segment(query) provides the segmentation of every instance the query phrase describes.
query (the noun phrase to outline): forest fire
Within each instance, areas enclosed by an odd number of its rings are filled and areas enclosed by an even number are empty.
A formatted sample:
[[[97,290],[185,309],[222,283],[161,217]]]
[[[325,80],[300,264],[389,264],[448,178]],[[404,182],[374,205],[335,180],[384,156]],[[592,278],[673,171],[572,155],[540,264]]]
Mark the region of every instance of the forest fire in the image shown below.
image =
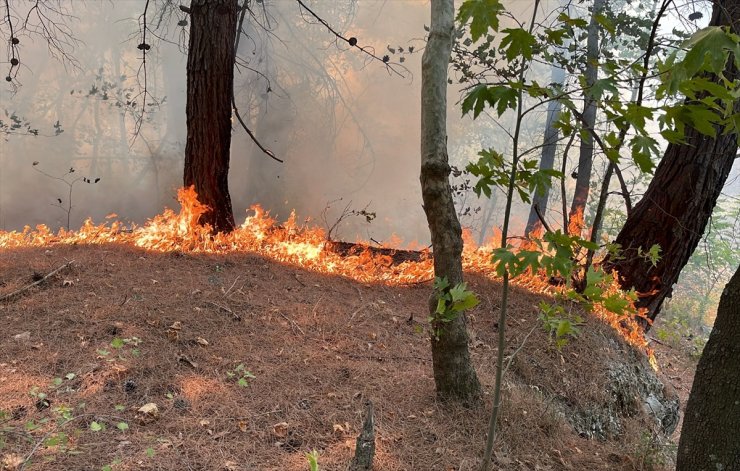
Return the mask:
[[[331,249],[324,230],[299,225],[294,212],[284,224],[279,224],[259,206],[252,206],[252,214],[232,233],[212,235],[209,227],[198,225],[199,216],[208,209],[198,201],[193,187],[178,189],[179,213],[168,208],[141,226],[128,227],[115,219],[115,215],[108,216],[110,222],[96,224],[88,218],[77,232],[61,229],[56,233],[43,224],[33,229],[27,226],[23,231],[0,231],[0,249],[27,247],[44,247],[56,244],[98,244],[115,243],[128,244],[148,250],[162,252],[212,253],[245,252],[255,253],[280,262],[296,265],[322,273],[339,275],[363,282],[376,282],[399,285],[431,281],[433,277],[433,266],[430,251],[422,251],[418,259],[397,262],[390,256],[357,244],[358,250],[342,253]],[[466,270],[482,274],[492,280],[496,276],[491,260],[491,250],[495,248],[493,244],[477,247],[466,230],[463,263]],[[649,351],[646,341],[637,323],[631,317],[615,315],[598,304],[594,313],[621,333],[630,344]],[[542,293],[554,293],[565,288],[551,285],[545,277],[526,273],[515,278],[514,283],[532,291]],[[615,281],[611,288],[616,292],[619,288]]]

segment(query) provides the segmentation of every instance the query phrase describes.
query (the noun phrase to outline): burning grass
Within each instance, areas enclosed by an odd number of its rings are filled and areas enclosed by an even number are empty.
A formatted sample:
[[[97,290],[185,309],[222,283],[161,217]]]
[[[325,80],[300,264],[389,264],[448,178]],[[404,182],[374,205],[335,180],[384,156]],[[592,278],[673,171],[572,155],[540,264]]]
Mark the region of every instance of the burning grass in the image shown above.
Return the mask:
[[[109,223],[97,224],[88,219],[78,231],[61,230],[55,233],[42,224],[34,230],[29,227],[20,232],[0,232],[0,249],[24,247],[45,247],[57,244],[97,244],[122,243],[157,252],[202,253],[223,254],[240,252],[258,254],[277,261],[291,264],[320,273],[344,276],[359,282],[379,282],[391,285],[400,285],[423,282],[433,279],[433,267],[430,253],[424,250],[418,260],[395,263],[391,256],[374,252],[369,249],[340,253],[332,249],[323,230],[299,225],[294,213],[281,226],[257,205],[251,208],[252,213],[233,233],[212,235],[209,227],[196,223],[207,208],[198,202],[195,190],[191,187],[178,190],[178,198],[181,208],[179,212],[168,209],[142,226],[126,227],[111,216]],[[490,252],[496,247],[493,243],[479,248],[466,231],[463,258],[464,269],[495,279]],[[637,323],[627,315],[617,315],[597,304],[593,312],[618,331],[632,344],[648,351],[646,341]],[[562,291],[568,288],[552,286],[544,276],[529,273],[517,277],[513,282],[532,291],[547,293]],[[614,295],[620,291],[615,281],[609,289]]]

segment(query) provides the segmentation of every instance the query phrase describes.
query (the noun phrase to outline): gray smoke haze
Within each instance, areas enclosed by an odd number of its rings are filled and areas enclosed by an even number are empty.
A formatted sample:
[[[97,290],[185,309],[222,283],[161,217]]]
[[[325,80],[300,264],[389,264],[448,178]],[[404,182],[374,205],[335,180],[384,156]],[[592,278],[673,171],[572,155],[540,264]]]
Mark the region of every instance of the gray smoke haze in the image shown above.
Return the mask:
[[[235,90],[240,109],[259,139],[286,163],[280,165],[260,152],[235,121],[230,186],[237,221],[242,220],[248,207],[258,202],[282,220],[295,208],[300,218],[312,217],[318,225],[325,206],[335,200],[326,216],[330,224],[351,200],[353,209],[366,208],[379,216],[372,224],[350,217],[354,227],[343,228],[339,236],[384,239],[394,232],[409,240],[424,236],[425,222],[420,203],[418,176],[420,59],[429,7],[426,2],[398,1],[327,2],[313,7],[339,31],[357,37],[360,45],[373,47],[379,56],[390,53],[385,46],[416,47],[414,54],[404,54],[404,78],[388,72],[382,64],[337,43],[324,27],[302,13],[295,1],[276,1],[254,11],[260,25],[253,20],[245,27],[248,37],[241,38]],[[180,186],[185,142],[186,56],[177,43],[183,43],[188,28],[175,26],[177,18],[162,17],[169,25],[161,30],[164,40],[153,40],[147,63],[148,107],[138,138],[131,144],[142,102],[137,17],[142,13],[144,1],[80,2],[61,2],[77,20],[66,20],[80,44],[70,52],[80,67],[51,58],[43,40],[21,37],[23,67],[17,79],[22,84],[15,93],[3,88],[2,109],[30,122],[40,136],[10,135],[3,141],[0,168],[0,227],[9,230],[44,223],[56,228],[66,224],[66,213],[54,206],[60,197],[65,208],[68,204],[68,187],[35,171],[61,176],[74,167],[68,180],[81,176],[102,179],[96,184],[75,183],[71,224],[74,229],[88,216],[100,221],[112,211],[124,219],[141,223],[167,206],[175,207],[174,192]],[[126,101],[137,101],[137,108],[126,107]],[[55,136],[57,120],[63,132]],[[148,22],[158,21],[155,10]],[[457,109],[450,115],[460,119]]]
[[[314,224],[323,225],[322,213],[331,225],[351,200],[351,209],[375,212],[378,217],[370,224],[361,217],[350,217],[336,235],[346,240],[365,239],[385,241],[395,233],[407,242],[428,243],[428,231],[421,204],[419,184],[419,151],[420,65],[429,14],[428,0],[353,0],[309,3],[334,29],[398,63],[403,58],[404,78],[390,72],[380,63],[341,42],[299,8],[295,1],[266,1],[256,6],[239,45],[235,90],[238,108],[260,140],[286,163],[280,164],[263,155],[234,121],[230,186],[237,223],[242,221],[249,206],[259,203],[282,221],[295,208],[300,220],[311,218]],[[139,21],[145,1],[57,1],[75,17],[64,20],[80,43],[68,52],[80,66],[51,56],[46,42],[38,37],[21,36],[22,67],[17,78],[21,85],[16,91],[3,85],[1,109],[29,121],[40,135],[9,134],[0,143],[0,229],[11,230],[43,223],[55,228],[66,225],[66,212],[54,206],[61,198],[63,208],[69,204],[68,186],[39,173],[37,169],[58,177],[75,168],[68,181],[78,177],[101,178],[97,184],[74,183],[71,228],[78,227],[87,216],[100,223],[108,213],[116,213],[120,219],[142,223],[166,207],[176,207],[175,190],[181,185],[185,143],[186,57],[180,45],[186,43],[188,26],[178,26],[177,8],[161,15],[163,2],[153,2],[147,21],[158,24],[160,39],[152,38],[147,61],[147,107],[137,140],[131,141],[143,103]],[[513,129],[511,118],[461,118],[458,86],[452,85],[449,94],[449,150],[452,163],[461,169],[484,147],[493,146],[505,153],[511,144],[502,129]],[[477,199],[470,191],[459,199],[459,208],[483,206],[483,211],[463,217],[463,225],[493,227],[499,225],[503,198],[499,193],[492,202]],[[541,142],[545,107],[529,119],[523,136],[529,146]],[[516,208],[514,231],[521,231],[527,208],[521,203]],[[531,2],[511,2],[528,19]],[[550,67],[540,66],[534,72],[547,84]],[[557,3],[545,2],[543,12]],[[28,7],[17,1],[19,11]]]

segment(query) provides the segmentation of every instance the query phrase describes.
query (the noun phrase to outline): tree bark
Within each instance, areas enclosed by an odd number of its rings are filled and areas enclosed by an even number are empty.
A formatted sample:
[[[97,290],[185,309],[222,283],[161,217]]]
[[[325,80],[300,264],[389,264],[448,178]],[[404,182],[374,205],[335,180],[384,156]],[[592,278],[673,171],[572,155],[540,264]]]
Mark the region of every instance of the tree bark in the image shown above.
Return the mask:
[[[422,58],[421,133],[421,184],[424,207],[431,235],[433,249],[435,276],[447,278],[451,286],[463,282],[461,255],[463,244],[461,226],[456,214],[449,182],[450,167],[448,162],[446,117],[447,107],[447,73],[452,47],[454,24],[454,0],[431,0],[431,24],[428,42]],[[441,335],[432,337],[432,353],[434,376],[437,393],[441,399],[459,401],[468,405],[478,404],[480,397],[480,385],[470,359],[465,313],[460,313],[452,322],[434,326],[441,329]],[[430,299],[430,313],[435,312],[436,300],[433,295]]]
[[[732,167],[738,151],[737,133],[725,133],[723,128],[718,126],[716,139],[705,135],[686,125],[684,144],[669,144],[652,180],[640,202],[636,204],[615,241],[623,249],[620,258],[609,257],[604,263],[605,270],[617,270],[620,284],[625,289],[634,288],[638,294],[637,307],[647,309],[646,315],[651,321],[655,319],[666,297],[670,297],[673,286],[702,237],[714,207]],[[740,18],[740,6],[737,0],[715,1],[713,17],[709,25],[727,25]],[[639,255],[639,250],[648,251],[655,243],[661,247],[661,258],[654,267],[648,259]],[[731,59],[724,74],[729,81],[738,79],[738,71]],[[644,322],[647,331],[651,323]],[[735,112],[740,110],[736,101]]]
[[[554,125],[561,108],[561,104],[559,100],[553,100],[548,105],[543,144],[539,168],[541,170],[552,170],[554,166],[559,131]],[[532,197],[532,203],[525,231],[525,235],[527,236],[541,232],[542,224],[537,214],[535,207],[539,208],[540,214],[545,217],[548,203],[550,188],[549,187],[541,194],[535,193]],[[564,84],[565,78],[565,71],[559,65],[553,64],[551,80],[552,83]]]
[[[714,326],[697,367],[685,414],[678,450],[677,471],[695,471],[740,470],[740,441],[737,436],[740,429],[740,338],[740,267],[725,288],[720,301]]]
[[[187,140],[185,152],[184,183],[185,187],[194,185],[199,201],[211,208],[200,219],[200,224],[209,224],[215,232],[229,232],[235,225],[228,183],[231,135],[231,100],[233,92],[234,65],[237,12],[237,0],[193,0],[190,6],[190,32],[187,65],[187,102],[186,106]]]
[[[583,128],[589,128],[581,133],[581,138],[579,159],[575,190],[569,216],[569,224],[580,231],[584,226],[585,209],[589,194],[591,179],[594,149],[594,142],[592,134],[596,120],[596,103],[590,94],[590,89],[594,84],[598,77],[599,43],[599,34],[600,28],[596,17],[604,10],[606,0],[594,0],[592,8],[591,18],[588,29],[586,64],[584,74],[587,88],[584,93]]]

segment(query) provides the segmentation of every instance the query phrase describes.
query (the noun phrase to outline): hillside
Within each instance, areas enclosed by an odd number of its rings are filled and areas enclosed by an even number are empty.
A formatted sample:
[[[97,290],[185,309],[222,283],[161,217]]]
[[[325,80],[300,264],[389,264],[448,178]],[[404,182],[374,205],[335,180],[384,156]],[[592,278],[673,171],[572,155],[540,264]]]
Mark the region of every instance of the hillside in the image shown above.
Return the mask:
[[[0,297],[73,260],[70,266],[20,295],[0,303],[0,408],[7,416],[0,420],[0,458],[6,469],[58,470],[95,469],[153,469],[308,470],[305,453],[317,449],[322,470],[345,470],[361,425],[364,399],[375,404],[377,440],[376,470],[477,470],[490,408],[469,411],[438,403],[434,396],[427,323],[423,312],[430,290],[429,282],[395,286],[365,283],[304,270],[247,254],[205,255],[151,252],[117,244],[5,249],[0,258]],[[643,355],[626,344],[610,327],[587,315],[579,337],[558,351],[541,326],[535,306],[543,296],[516,288],[507,333],[510,352],[517,351],[508,373],[496,469],[524,470],[647,469],[662,453],[661,425],[645,413],[645,403],[667,408],[659,414],[669,433],[675,418],[668,409],[675,406],[675,394],[653,379]],[[470,272],[470,284],[483,301],[470,314],[473,358],[486,392],[493,386],[496,326],[494,319],[500,296],[500,284]],[[157,418],[136,411],[149,402],[158,405]],[[74,419],[59,428],[54,424],[63,416]]]

